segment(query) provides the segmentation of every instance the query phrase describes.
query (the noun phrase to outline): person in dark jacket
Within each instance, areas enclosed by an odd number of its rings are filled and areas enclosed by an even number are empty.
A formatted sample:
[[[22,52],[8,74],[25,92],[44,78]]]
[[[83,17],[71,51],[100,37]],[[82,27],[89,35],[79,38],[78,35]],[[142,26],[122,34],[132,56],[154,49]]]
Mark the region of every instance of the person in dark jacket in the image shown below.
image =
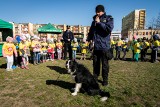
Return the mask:
[[[63,35],[64,45],[64,60],[66,60],[67,56],[67,52],[69,52],[69,59],[72,59],[72,52],[71,43],[74,38],[73,34],[70,30],[70,26],[67,25],[67,29],[64,33]]]
[[[103,5],[97,5],[95,9],[96,14],[93,18],[93,21],[91,25],[90,32],[89,30],[87,41],[93,40],[94,42],[93,62],[93,74],[96,80],[98,80],[98,77],[100,73],[100,63],[102,63],[102,76],[103,80],[102,85],[104,86],[108,85],[108,81],[109,65],[109,60],[108,62],[111,53],[110,50],[110,36],[114,26],[113,23],[113,19],[111,15],[106,15],[105,10]]]

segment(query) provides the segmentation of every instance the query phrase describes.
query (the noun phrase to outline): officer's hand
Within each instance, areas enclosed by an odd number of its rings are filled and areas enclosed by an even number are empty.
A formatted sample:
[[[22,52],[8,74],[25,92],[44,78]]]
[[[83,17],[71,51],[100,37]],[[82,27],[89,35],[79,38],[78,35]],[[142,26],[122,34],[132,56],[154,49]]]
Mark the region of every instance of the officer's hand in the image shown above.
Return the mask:
[[[95,20],[97,23],[101,21],[100,20],[98,16],[97,15]]]

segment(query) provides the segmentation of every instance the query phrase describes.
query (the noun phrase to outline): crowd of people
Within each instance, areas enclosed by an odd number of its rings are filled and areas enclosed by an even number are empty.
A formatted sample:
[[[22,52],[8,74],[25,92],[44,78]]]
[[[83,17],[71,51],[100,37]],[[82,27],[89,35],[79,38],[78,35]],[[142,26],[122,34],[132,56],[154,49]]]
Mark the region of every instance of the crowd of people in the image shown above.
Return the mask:
[[[29,69],[29,68],[28,64],[31,63],[35,65],[49,61],[53,61],[52,62],[56,59],[59,60],[63,59],[66,60],[67,58],[67,53],[71,54],[70,56],[69,54],[69,59],[76,59],[77,50],[81,47],[82,57],[80,58],[85,60],[86,56],[85,55],[87,52],[87,48],[88,46],[85,40],[84,39],[81,43],[79,42],[78,44],[77,38],[73,38],[70,43],[66,46],[64,40],[60,39],[55,40],[53,41],[49,39],[48,41],[46,38],[42,38],[40,39],[37,35],[31,36],[31,39],[28,39],[26,36],[22,35],[21,36],[13,38],[9,36],[6,38],[6,42],[4,44],[2,48],[3,57],[6,57],[7,61],[7,71],[11,71],[17,67],[19,67],[23,69]],[[67,47],[71,48],[70,50],[66,49]],[[71,52],[69,52],[70,51],[71,49]]]
[[[158,59],[158,51],[160,48],[160,39],[158,34],[154,34],[156,35],[153,35],[151,39],[149,39],[145,37],[141,38],[137,38],[137,36],[135,35],[133,36],[133,40],[128,42],[124,40],[119,39],[116,41],[111,40],[111,48],[114,49],[115,49],[116,53],[115,58],[113,59],[117,60],[121,60],[119,59],[126,60],[126,54],[130,49],[132,52],[132,60],[136,61],[137,62],[138,62],[140,58],[141,61],[146,61],[149,59],[146,56],[148,52],[148,49],[152,50],[151,51],[151,56],[150,60],[153,64],[155,62],[159,62]],[[123,56],[121,58],[120,53],[123,52]]]

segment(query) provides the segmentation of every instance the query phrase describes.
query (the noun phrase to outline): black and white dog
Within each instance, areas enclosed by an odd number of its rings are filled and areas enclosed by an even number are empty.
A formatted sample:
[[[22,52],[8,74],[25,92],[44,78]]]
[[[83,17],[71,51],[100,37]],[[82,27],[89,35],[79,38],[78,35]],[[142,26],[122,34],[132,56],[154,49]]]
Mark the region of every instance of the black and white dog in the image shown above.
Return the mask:
[[[78,95],[76,94],[81,90],[79,89],[84,89],[82,90],[86,92],[90,95],[100,95],[101,97],[101,101],[106,101],[110,96],[109,92],[105,92],[100,89],[99,85],[93,76],[85,66],[76,62],[75,60],[69,60],[67,61],[66,62],[66,67],[68,71],[68,74],[69,72],[72,76],[73,78],[74,76],[75,83],[76,81],[74,92],[71,94],[74,96]]]

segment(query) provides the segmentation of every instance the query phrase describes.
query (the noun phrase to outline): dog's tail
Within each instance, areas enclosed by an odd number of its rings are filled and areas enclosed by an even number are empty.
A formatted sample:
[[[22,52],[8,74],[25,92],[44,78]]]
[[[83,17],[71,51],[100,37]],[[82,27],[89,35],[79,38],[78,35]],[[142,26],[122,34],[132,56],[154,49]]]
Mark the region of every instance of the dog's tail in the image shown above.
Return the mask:
[[[106,92],[101,90],[100,89],[99,94],[101,97],[101,101],[104,102],[110,97],[110,93],[108,92]]]

